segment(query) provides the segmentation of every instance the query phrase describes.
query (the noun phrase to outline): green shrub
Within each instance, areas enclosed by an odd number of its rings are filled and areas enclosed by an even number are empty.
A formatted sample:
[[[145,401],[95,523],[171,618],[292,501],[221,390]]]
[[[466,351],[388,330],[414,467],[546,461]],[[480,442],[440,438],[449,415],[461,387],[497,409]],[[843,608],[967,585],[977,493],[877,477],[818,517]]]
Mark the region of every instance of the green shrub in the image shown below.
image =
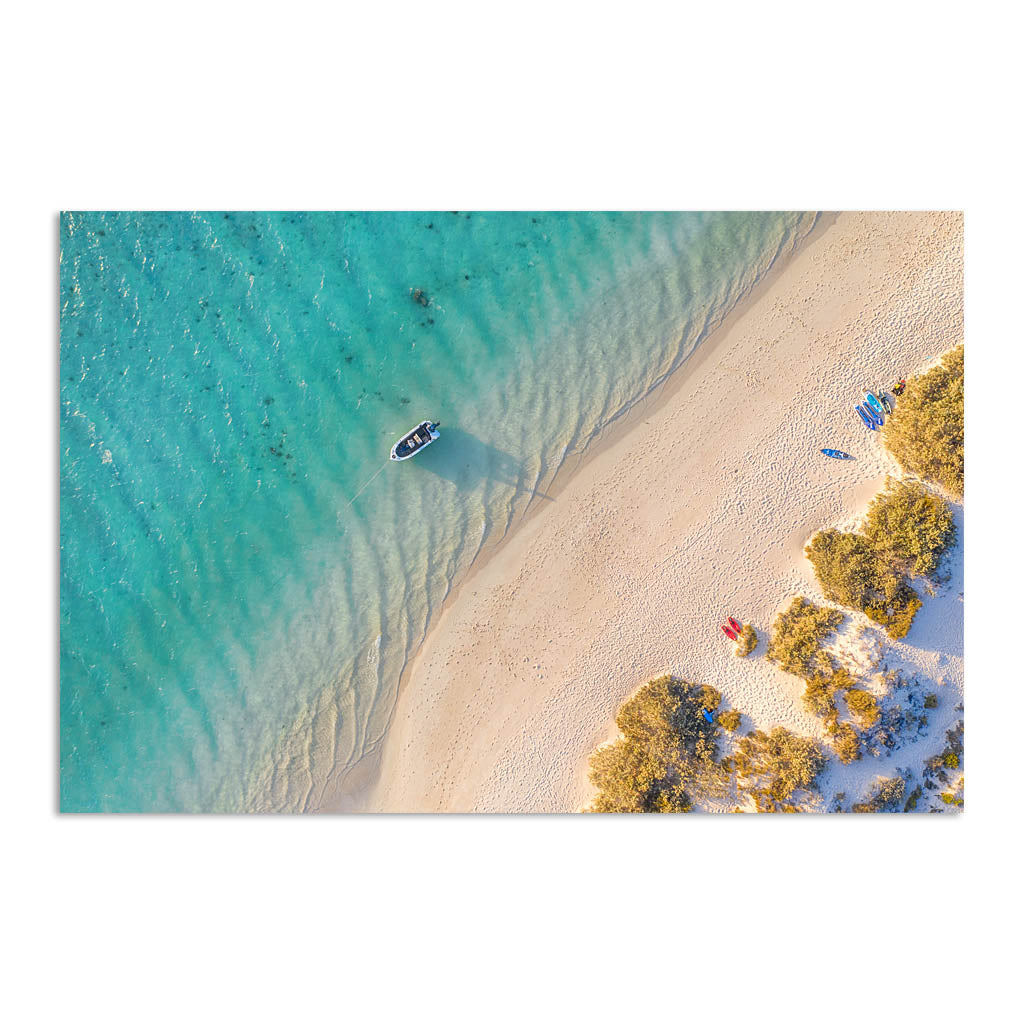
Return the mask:
[[[943,552],[955,541],[956,531],[952,510],[945,500],[931,491],[920,481],[887,478],[885,489],[874,497],[868,508],[863,534],[887,569],[887,575],[930,576],[937,570]]]
[[[727,732],[735,732],[740,725],[742,716],[737,710],[727,710],[719,713],[718,718],[719,723]]]
[[[842,764],[849,764],[861,757],[861,747],[859,733],[848,723],[844,723],[838,727],[833,743],[835,751]]]
[[[958,754],[951,750],[946,750],[942,757],[942,762],[944,766],[953,769],[960,767],[960,762]]]
[[[933,577],[939,565],[942,554],[957,538],[951,508],[919,481],[900,481],[889,478],[883,491],[876,495],[869,506],[863,533],[846,533],[833,530],[818,531],[805,549],[823,593],[829,599],[864,612],[869,618],[885,627],[891,637],[899,639],[906,635],[922,602],[907,580],[910,575]]]
[[[923,706],[927,709],[935,709],[938,705],[938,699],[936,693],[930,693],[925,696]]]
[[[964,487],[964,347],[962,343],[944,356],[941,364],[924,374],[910,379],[883,431],[883,443],[907,471],[938,483],[956,496],[962,496]]]
[[[692,794],[719,793],[725,775],[717,759],[717,726],[704,720],[703,710],[713,698],[716,707],[721,698],[713,687],[699,687],[666,674],[644,686],[620,708],[615,721],[623,735],[611,744],[594,752],[590,760],[590,778],[598,791],[590,809],[600,812],[678,812],[692,810]]]
[[[830,676],[819,674],[807,679],[805,689],[802,695],[802,703],[807,711],[816,715],[831,716],[836,710],[836,706]]]
[[[883,599],[870,602],[863,607],[864,613],[872,620],[883,626],[892,639],[901,639],[907,635],[917,611],[922,607],[922,602],[914,590],[904,582],[891,600]]]
[[[835,695],[838,691],[851,689],[856,684],[846,668],[839,668],[830,675],[818,674],[807,679],[805,689],[802,695],[802,702],[806,710],[813,714],[824,716],[826,732],[834,736],[838,731],[838,712],[835,701]]]
[[[834,672],[830,679],[830,681],[834,689],[839,689],[848,690],[854,687],[856,682],[845,667],[841,667]]]
[[[738,657],[745,657],[754,651],[758,644],[759,639],[756,631],[753,626],[748,623],[743,626],[739,636],[739,640],[735,652]]]
[[[880,714],[878,703],[875,697],[867,691],[855,688],[846,691],[846,702],[850,710],[857,718],[863,728],[867,728],[873,725],[879,720]]]
[[[904,812],[913,812],[917,805],[918,801],[923,794],[922,786],[917,785],[907,800],[904,806]]]
[[[884,568],[871,544],[864,536],[854,533],[844,533],[831,529],[817,532],[804,551],[814,567],[816,577],[826,598],[849,607],[860,609],[880,592]]]
[[[794,597],[787,609],[777,615],[773,625],[766,658],[778,665],[784,671],[806,678],[821,674],[831,675],[835,666],[832,657],[822,646],[822,641],[833,633],[844,619],[843,613],[837,610],[819,607],[803,597]]]
[[[866,801],[852,805],[852,811],[859,813],[893,812],[902,800],[906,790],[906,782],[901,776],[890,778],[879,777],[876,781]]]
[[[699,697],[702,708],[712,713],[721,704],[721,695],[719,691],[710,685],[703,685],[698,689]]]
[[[758,811],[793,811],[801,793],[816,789],[816,778],[824,766],[826,759],[819,745],[811,739],[794,734],[782,727],[777,727],[769,733],[754,731],[739,740],[734,758],[740,789],[753,797]]]

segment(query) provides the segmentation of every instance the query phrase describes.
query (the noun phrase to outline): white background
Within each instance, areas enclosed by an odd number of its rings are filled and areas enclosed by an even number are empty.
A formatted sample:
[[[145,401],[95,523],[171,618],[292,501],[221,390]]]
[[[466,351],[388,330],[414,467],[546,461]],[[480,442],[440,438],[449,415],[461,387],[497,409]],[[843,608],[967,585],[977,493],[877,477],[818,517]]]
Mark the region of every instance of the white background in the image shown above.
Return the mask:
[[[0,249],[3,292],[3,751],[6,804],[2,1006],[9,1021],[299,1021],[311,1019],[542,1021],[678,1019],[845,1020],[1003,1019],[1020,1006],[1007,992],[1019,963],[1020,665],[1018,620],[1020,452],[1021,275],[1019,25],[988,3],[708,4],[701,10],[641,3],[394,4],[207,3],[31,4],[6,8],[2,43],[4,228]],[[57,816],[57,212],[63,208],[577,208],[581,209],[948,208],[966,209],[968,376],[967,812],[962,816],[647,818],[138,818]]]

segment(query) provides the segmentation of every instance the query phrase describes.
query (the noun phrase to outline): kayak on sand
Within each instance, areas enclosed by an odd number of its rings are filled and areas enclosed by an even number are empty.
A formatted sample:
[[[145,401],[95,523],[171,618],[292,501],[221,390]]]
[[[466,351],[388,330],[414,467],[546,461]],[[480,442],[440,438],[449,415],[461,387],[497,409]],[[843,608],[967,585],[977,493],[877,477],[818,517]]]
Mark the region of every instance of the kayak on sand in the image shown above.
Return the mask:
[[[874,394],[869,391],[865,393],[865,405],[871,413],[877,417],[880,425],[884,422],[884,409]]]
[[[859,404],[855,408],[858,414],[864,423],[869,429],[874,430],[876,429],[875,423]]]

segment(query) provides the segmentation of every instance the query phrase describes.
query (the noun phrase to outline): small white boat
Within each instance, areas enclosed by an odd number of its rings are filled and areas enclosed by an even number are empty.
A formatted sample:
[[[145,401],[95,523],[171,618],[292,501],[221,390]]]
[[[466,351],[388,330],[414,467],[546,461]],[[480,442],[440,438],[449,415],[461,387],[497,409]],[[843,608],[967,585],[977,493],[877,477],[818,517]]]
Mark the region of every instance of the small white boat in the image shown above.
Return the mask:
[[[410,458],[437,439],[440,435],[438,429],[440,424],[436,422],[424,421],[401,438],[391,449],[391,460],[400,461]]]

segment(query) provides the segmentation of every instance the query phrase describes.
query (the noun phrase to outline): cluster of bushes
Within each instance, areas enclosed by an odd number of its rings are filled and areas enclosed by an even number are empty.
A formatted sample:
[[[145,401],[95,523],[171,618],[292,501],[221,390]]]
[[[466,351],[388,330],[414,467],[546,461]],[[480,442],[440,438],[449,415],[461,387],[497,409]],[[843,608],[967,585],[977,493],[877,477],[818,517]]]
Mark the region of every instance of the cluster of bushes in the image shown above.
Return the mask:
[[[907,634],[922,601],[908,581],[911,576],[933,578],[938,569],[943,552],[955,541],[956,533],[952,512],[948,504],[919,481],[898,481],[888,478],[885,490],[875,496],[869,507],[863,533],[843,532],[832,529],[817,532],[805,550],[824,594],[829,599],[864,612],[867,616],[885,627],[890,636],[899,640]]]
[[[713,715],[722,698],[714,687],[696,685],[666,674],[646,684],[621,707],[615,719],[622,736],[590,756],[590,778],[598,792],[589,809],[596,812],[685,812],[693,810],[696,798],[720,798],[729,791],[732,770],[736,771],[739,792],[752,796],[758,811],[796,811],[799,801],[815,787],[815,780],[825,764],[825,756],[816,742],[778,727],[768,734],[754,731],[738,740],[733,757],[722,760],[718,754],[718,726],[732,732],[739,728],[742,713],[732,709]]]
[[[717,758],[717,726],[705,718],[704,710],[713,711],[720,702],[720,694],[711,686],[698,686],[666,674],[648,683],[623,705],[615,719],[623,736],[595,752],[590,759],[590,779],[598,790],[591,809],[598,812],[683,812],[693,809],[693,796],[713,794],[723,787],[727,774]]]
[[[964,486],[964,348],[962,344],[943,357],[941,365],[909,381],[883,431],[883,443],[907,471],[937,483],[951,493],[962,497]]]
[[[815,741],[792,733],[781,726],[768,733],[754,731],[739,740],[732,760],[737,773],[739,789],[753,797],[758,811],[776,811],[793,812],[800,797],[816,789],[816,780],[825,764],[824,753]]]
[[[827,734],[835,736],[839,729],[838,712],[835,697],[840,690],[850,690],[856,683],[845,668],[840,668],[828,673],[820,672],[806,678],[802,702],[808,712],[825,718],[825,727]]]
[[[843,692],[849,710],[861,729],[868,730],[877,725],[883,716],[877,697],[856,685],[856,681],[845,667],[839,665],[823,643],[841,623],[843,616],[841,612],[816,606],[805,598],[797,597],[775,619],[767,657],[786,671],[804,678],[803,706],[810,713],[824,718],[825,731],[831,738],[831,745],[840,761],[848,765],[862,756],[863,738],[850,722],[840,724],[837,696]]]

